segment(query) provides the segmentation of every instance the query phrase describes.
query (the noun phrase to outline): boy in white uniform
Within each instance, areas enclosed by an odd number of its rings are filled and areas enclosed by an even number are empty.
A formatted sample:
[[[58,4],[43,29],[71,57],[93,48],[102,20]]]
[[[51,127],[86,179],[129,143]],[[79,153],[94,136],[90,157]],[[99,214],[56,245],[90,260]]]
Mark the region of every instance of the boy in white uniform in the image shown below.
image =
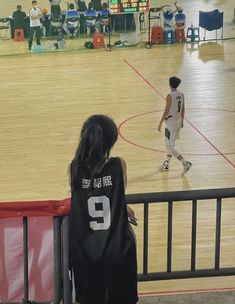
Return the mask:
[[[161,119],[158,126],[158,130],[160,133],[163,121],[165,121],[165,143],[168,154],[167,153],[167,158],[163,163],[160,168],[161,170],[165,171],[169,171],[169,164],[172,157],[173,156],[182,162],[183,168],[183,175],[191,168],[192,164],[191,162],[185,160],[183,156],[175,148],[175,143],[176,139],[179,139],[180,128],[183,128],[183,123],[185,111],[184,96],[182,92],[176,91],[181,82],[180,78],[174,77],[169,78],[169,84],[171,91],[166,98],[166,105]]]

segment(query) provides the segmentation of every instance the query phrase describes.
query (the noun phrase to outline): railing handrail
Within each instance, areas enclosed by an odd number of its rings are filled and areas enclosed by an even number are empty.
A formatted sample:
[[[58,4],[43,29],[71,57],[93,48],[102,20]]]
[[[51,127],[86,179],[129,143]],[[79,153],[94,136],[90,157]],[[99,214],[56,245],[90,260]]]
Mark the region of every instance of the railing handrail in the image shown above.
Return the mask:
[[[198,190],[177,191],[163,192],[144,193],[132,194],[127,194],[126,197],[126,202],[129,204],[141,204],[145,202],[152,203],[156,203],[174,201],[188,201],[197,200],[215,199],[226,198],[230,198],[235,197],[235,187],[233,188],[208,189]]]

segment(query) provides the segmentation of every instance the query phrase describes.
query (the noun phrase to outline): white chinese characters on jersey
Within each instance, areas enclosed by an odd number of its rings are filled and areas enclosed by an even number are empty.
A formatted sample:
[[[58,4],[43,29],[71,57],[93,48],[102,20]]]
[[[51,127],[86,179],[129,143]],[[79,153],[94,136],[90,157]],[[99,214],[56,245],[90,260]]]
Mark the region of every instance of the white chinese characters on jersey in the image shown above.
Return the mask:
[[[104,176],[103,179],[103,185],[104,187],[111,186],[112,186],[112,180],[111,176]]]
[[[96,178],[93,181],[93,187],[96,188],[100,189],[101,188],[112,186],[112,178],[110,174],[109,176],[107,176]],[[91,179],[82,179],[82,187],[83,189],[87,189],[91,187]]]
[[[89,188],[91,184],[91,180],[89,179],[82,179],[82,188],[84,189],[88,189]]]
[[[100,178],[96,178],[98,179],[94,179],[94,185],[93,183],[94,188],[101,188],[102,186],[102,179]]]

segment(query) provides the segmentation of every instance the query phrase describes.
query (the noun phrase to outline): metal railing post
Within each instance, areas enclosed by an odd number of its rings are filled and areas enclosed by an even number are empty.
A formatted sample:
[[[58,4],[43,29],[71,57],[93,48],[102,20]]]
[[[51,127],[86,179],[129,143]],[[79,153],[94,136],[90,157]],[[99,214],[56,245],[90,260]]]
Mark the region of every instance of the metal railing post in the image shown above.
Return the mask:
[[[71,284],[69,276],[69,217],[68,215],[63,217],[62,222],[63,227],[62,227],[63,247],[62,245],[63,251],[63,303],[66,304],[72,304],[72,299]]]
[[[220,246],[221,228],[221,198],[217,199],[216,214],[216,229],[215,246],[215,269],[218,270],[220,266]]]
[[[168,203],[168,232],[167,249],[167,272],[171,272],[172,256],[172,233],[173,209],[173,203],[174,202],[170,201]]]
[[[196,241],[197,223],[197,200],[193,200],[192,203],[192,225],[191,242],[191,271],[195,271],[196,257]]]
[[[53,304],[59,304],[61,300],[62,281],[61,264],[61,218],[59,217],[54,217],[53,220],[53,231],[54,241],[53,239],[54,245],[54,300]]]
[[[23,246],[24,264],[24,294],[23,303],[29,303],[29,287],[28,268],[28,219],[27,217],[23,217]]]
[[[143,243],[143,274],[147,274],[148,272],[148,225],[149,219],[148,221],[149,209],[149,205],[148,203],[144,203],[144,220]]]

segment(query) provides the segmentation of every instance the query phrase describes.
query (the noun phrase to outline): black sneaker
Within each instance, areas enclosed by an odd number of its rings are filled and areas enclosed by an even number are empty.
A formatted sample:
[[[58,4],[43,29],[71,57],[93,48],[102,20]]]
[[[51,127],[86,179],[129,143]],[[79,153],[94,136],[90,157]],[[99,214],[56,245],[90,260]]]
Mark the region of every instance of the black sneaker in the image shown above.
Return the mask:
[[[190,169],[192,167],[192,163],[188,161],[187,160],[185,164],[183,164],[183,170],[182,175],[186,174]]]
[[[163,171],[168,171],[169,169],[169,164],[168,160],[164,160],[163,164],[160,166],[160,170]]]

